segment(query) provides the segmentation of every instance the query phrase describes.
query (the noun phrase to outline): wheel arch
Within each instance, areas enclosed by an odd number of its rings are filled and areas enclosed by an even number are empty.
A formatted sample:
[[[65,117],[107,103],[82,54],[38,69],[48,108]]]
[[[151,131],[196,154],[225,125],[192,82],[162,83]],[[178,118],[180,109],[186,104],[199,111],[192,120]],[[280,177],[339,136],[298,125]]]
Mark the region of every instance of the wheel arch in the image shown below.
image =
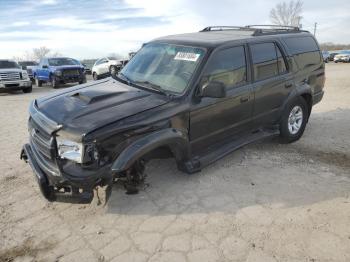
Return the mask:
[[[157,151],[162,149],[167,151],[170,155],[174,157],[176,161],[179,169],[185,161],[189,159],[190,155],[190,149],[189,142],[187,134],[179,130],[172,128],[168,128],[158,131],[154,132],[143,137],[135,141],[122,151],[113,163],[111,168],[113,172],[118,173],[126,170],[130,168],[137,160],[146,156],[150,159],[157,158]]]
[[[311,93],[306,92],[299,95],[306,101],[308,108],[308,119],[310,116],[313,104],[312,97]]]

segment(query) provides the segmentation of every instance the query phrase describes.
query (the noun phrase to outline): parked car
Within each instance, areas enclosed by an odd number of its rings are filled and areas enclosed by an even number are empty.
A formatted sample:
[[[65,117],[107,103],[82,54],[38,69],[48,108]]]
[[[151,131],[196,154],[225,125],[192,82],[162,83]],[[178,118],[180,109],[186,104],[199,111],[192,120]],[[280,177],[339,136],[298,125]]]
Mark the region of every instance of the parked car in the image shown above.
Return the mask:
[[[95,63],[92,68],[92,71],[93,79],[96,80],[109,76],[115,76],[123,67],[127,62],[129,60],[118,59],[114,57],[103,57],[105,58],[98,59]]]
[[[33,73],[36,69],[36,68],[38,65],[38,63],[34,61],[19,61],[18,63],[22,68],[23,69],[27,71],[28,75],[32,82],[34,82],[34,77]]]
[[[32,92],[32,83],[28,75],[27,71],[22,69],[20,65],[14,61],[10,60],[0,60],[0,91],[21,90],[25,93],[29,93]]]
[[[91,68],[90,68],[85,64],[84,63],[82,64],[84,68],[84,73],[87,75],[91,75],[92,73]]]
[[[65,91],[34,100],[29,109],[29,143],[24,145],[20,158],[30,162],[42,192],[48,200],[87,203],[93,199],[93,188],[104,187],[108,196],[114,180],[124,181],[128,193],[136,193],[138,184],[143,181],[145,164],[151,159],[174,157],[179,170],[192,174],[244,145],[272,136],[279,136],[283,143],[290,143],[298,140],[303,134],[313,106],[321,100],[324,93],[325,67],[316,39],[309,32],[293,28],[264,29],[251,27],[208,27],[200,32],[158,38],[144,45],[116,77],[74,87]]]
[[[342,62],[350,62],[350,51],[346,50],[342,51],[340,51],[339,54],[335,55],[334,57],[334,61],[335,63]]]
[[[86,78],[84,72],[84,68],[79,61],[71,58],[63,57],[56,57],[52,58],[42,58],[34,73],[34,77],[35,79],[36,85],[40,87],[45,82],[51,83],[52,87],[56,88],[63,84],[70,83],[77,83],[81,84],[86,82]]]
[[[323,62],[324,61],[326,63],[328,63],[330,55],[329,51],[322,51]]]
[[[337,52],[330,52],[329,59],[327,60],[331,61],[335,61],[334,60],[335,55],[340,54]]]

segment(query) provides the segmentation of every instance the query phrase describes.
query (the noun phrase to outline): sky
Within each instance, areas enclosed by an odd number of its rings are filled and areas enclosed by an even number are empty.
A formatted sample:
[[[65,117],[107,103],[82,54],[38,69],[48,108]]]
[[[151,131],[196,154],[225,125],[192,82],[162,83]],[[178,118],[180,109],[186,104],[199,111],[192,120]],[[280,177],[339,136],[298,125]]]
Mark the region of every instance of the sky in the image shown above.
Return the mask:
[[[114,53],[126,56],[128,52],[138,50],[141,45],[157,37],[166,35],[198,31],[209,25],[234,25],[243,26],[249,24],[270,24],[269,17],[269,12],[280,0],[180,0],[47,0],[0,0],[0,58],[7,58],[20,57],[34,48],[45,46],[58,53],[78,59],[102,57]],[[350,44],[350,0],[342,0],[325,1],[317,0],[304,0],[302,19],[303,29],[313,32],[314,25],[317,21],[317,28],[316,37],[320,43],[331,42],[345,44]]]

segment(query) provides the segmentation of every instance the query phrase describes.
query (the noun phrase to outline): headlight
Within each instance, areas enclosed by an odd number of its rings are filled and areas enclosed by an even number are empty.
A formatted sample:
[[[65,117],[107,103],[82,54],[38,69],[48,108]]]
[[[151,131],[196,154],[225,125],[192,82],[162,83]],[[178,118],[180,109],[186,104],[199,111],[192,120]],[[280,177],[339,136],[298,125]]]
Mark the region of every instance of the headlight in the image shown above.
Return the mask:
[[[23,71],[22,74],[22,78],[24,79],[28,79],[29,77],[27,72],[25,71]]]
[[[83,149],[83,147],[81,143],[79,143],[65,139],[57,137],[56,140],[57,141],[57,145],[58,153],[61,158],[70,160],[74,161],[78,163],[82,163]]]
[[[54,72],[55,75],[60,76],[62,75],[62,71],[57,70],[57,71]]]

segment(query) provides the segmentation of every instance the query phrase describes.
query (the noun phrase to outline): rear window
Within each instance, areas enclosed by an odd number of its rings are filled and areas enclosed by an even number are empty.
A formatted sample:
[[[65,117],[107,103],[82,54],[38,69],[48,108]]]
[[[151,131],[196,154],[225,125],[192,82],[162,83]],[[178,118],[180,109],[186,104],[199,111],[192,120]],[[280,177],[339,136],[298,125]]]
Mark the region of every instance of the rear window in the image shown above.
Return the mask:
[[[321,61],[321,57],[320,53],[319,48],[316,42],[312,37],[308,36],[309,37],[299,37],[287,38],[286,37],[285,42],[288,48],[294,57],[298,66],[300,69],[304,69],[311,66],[318,65]]]

